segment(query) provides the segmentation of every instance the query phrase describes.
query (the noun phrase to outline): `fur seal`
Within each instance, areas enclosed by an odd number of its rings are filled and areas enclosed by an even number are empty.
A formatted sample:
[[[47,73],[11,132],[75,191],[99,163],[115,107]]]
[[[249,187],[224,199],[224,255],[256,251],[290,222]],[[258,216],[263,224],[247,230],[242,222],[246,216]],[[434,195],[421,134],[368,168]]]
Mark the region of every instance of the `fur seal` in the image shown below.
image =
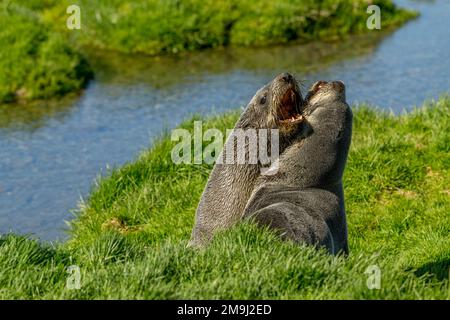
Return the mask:
[[[281,233],[282,238],[326,248],[330,253],[335,254],[342,252],[348,254],[347,229],[342,178],[351,141],[352,127],[352,112],[345,100],[345,86],[341,81],[330,82],[320,81],[315,83],[307,95],[304,113],[308,129],[307,138],[300,137],[280,155],[278,174],[270,176],[260,176],[255,184],[255,188],[244,211],[244,218],[254,219],[256,223],[275,229]]]
[[[261,173],[262,163],[258,162],[252,164],[220,163],[216,161],[200,200],[196,213],[194,226],[189,246],[202,246],[208,243],[216,232],[228,228],[241,220],[244,208],[254,188],[255,182]],[[239,129],[279,129],[279,150],[280,154],[291,143],[291,139],[297,136],[303,121],[301,114],[304,105],[304,101],[297,81],[290,73],[281,73],[270,82],[257,91],[241,115],[233,130],[235,133]],[[231,150],[235,154],[234,138],[231,134],[217,159],[224,159]],[[256,147],[248,144],[245,151],[248,156],[249,149]],[[270,136],[266,148],[270,150]]]

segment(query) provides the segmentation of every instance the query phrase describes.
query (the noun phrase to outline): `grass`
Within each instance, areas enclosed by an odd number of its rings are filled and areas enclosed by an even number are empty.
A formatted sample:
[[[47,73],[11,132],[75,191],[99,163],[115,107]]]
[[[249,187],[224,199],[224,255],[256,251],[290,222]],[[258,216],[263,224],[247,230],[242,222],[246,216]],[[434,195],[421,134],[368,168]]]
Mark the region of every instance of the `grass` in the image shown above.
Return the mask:
[[[40,21],[38,17],[27,12],[23,12],[12,6],[10,10],[2,9],[0,11],[0,67],[0,103],[4,103],[42,99],[63,95],[83,88],[91,77],[92,73],[86,61],[81,54],[71,47],[62,35],[54,32]]]
[[[366,22],[368,16],[366,12],[367,0],[337,0],[316,1],[312,0],[278,1],[263,0],[259,1],[243,0],[173,0],[169,1],[147,0],[138,2],[97,0],[94,7],[89,0],[80,0],[79,4],[84,12],[84,27],[86,31],[79,34],[80,41],[116,51],[152,54],[177,53],[185,51],[228,46],[255,46],[285,43],[296,40],[305,41],[343,36],[352,33],[367,32]],[[413,12],[397,8],[391,0],[378,0],[373,3],[378,4],[383,12],[383,29],[398,25],[416,16]]]
[[[0,13],[0,103],[5,103],[55,97],[83,88],[92,76],[92,71],[82,54],[86,48],[99,48],[127,53],[141,53],[153,55],[172,54],[187,51],[230,46],[264,46],[287,43],[292,41],[305,42],[318,39],[335,39],[351,34],[367,32],[366,21],[368,17],[366,0],[331,0],[321,1],[307,0],[283,1],[219,0],[147,0],[141,1],[107,0],[80,0],[76,2],[81,11],[81,30],[69,30],[66,26],[67,15],[66,10],[74,1],[47,0],[43,1],[31,0],[20,1],[1,0]],[[382,28],[387,29],[397,26],[416,16],[414,12],[396,7],[391,0],[377,0],[372,3],[380,5],[382,13]]]
[[[195,209],[211,168],[207,165],[174,165],[169,154],[175,143],[163,136],[134,162],[114,170],[95,185],[89,198],[79,209],[78,216],[73,222],[71,239],[66,243],[53,246],[15,235],[5,235],[0,240],[0,298],[43,299],[173,299],[177,298],[248,299],[449,299],[450,234],[450,97],[444,98],[398,116],[363,106],[355,107],[353,140],[344,177],[344,183],[349,229],[350,256],[346,258],[329,256],[312,248],[279,241],[272,233],[249,224],[242,224],[217,236],[211,246],[199,252],[186,248],[194,220]],[[204,126],[222,129],[233,127],[239,113],[235,112],[206,120]],[[380,266],[382,276],[380,290],[369,290],[366,285],[368,275],[364,273],[370,265]],[[67,271],[69,265],[79,265],[81,274],[81,289],[73,290],[66,289]],[[183,124],[184,128],[193,128],[191,119]]]
[[[316,1],[312,0],[276,1],[263,0],[256,2],[248,0],[243,1],[233,0],[173,0],[169,1],[147,0],[136,2],[120,0],[111,1],[101,0],[81,0],[77,1],[81,11],[81,30],[71,31],[66,28],[67,13],[66,8],[74,2],[50,0],[43,1],[28,0],[26,1],[11,1],[9,7],[39,17],[40,21],[77,42],[90,47],[98,47],[126,53],[142,53],[154,55],[228,46],[263,46],[298,41],[302,42],[320,39],[333,39],[351,34],[368,32],[366,21],[369,16],[366,11],[368,4],[366,0],[334,0]],[[417,16],[416,12],[399,8],[390,0],[378,0],[370,2],[381,7],[382,17],[382,29],[388,29],[401,24]]]

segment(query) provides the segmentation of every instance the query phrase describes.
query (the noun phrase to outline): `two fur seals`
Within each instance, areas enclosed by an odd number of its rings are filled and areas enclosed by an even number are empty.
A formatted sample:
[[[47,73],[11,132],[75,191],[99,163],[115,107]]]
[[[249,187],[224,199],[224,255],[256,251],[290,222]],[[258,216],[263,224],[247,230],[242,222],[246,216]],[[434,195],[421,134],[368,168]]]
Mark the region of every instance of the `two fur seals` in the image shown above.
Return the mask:
[[[347,232],[342,177],[351,140],[352,126],[352,112],[345,100],[345,85],[341,82],[328,82],[320,81],[313,85],[306,98],[307,102],[303,112],[305,116],[309,133],[306,138],[299,138],[280,155],[278,174],[271,176],[260,176],[255,184],[255,188],[245,208],[244,217],[253,219],[257,223],[274,229],[280,232],[283,238],[327,248],[330,253],[335,254],[341,252],[348,253]]]
[[[233,163],[221,163],[217,161],[211,173],[203,193],[196,212],[195,222],[189,246],[202,246],[209,242],[216,232],[228,228],[241,220],[245,206],[254,188],[255,182],[261,174],[262,162],[239,164],[238,160]],[[237,122],[233,131],[252,129],[279,129],[279,154],[291,144],[301,128],[303,121],[301,114],[303,110],[304,101],[296,79],[287,72],[276,76],[272,81],[256,92]],[[231,153],[233,158],[236,153],[235,138],[232,133],[228,139],[218,159],[224,159]],[[262,147],[253,145],[246,141],[246,157],[252,148]],[[268,138],[266,150],[271,149],[271,142]]]

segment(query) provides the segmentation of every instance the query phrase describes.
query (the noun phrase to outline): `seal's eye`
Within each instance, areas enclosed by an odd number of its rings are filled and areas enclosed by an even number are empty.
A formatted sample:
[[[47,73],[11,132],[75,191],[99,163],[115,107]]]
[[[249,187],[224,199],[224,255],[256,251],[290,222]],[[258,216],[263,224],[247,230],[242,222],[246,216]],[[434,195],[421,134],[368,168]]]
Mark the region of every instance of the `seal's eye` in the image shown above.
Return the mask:
[[[260,101],[261,106],[262,105],[266,103],[266,96],[262,96],[264,97],[261,97],[259,103]]]

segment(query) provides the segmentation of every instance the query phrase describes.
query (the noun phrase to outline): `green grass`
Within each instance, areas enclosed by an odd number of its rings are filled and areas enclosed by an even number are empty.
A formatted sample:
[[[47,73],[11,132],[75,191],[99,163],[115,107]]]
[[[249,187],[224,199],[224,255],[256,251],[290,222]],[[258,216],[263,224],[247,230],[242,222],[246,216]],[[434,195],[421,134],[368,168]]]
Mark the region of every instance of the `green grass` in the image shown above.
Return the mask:
[[[63,35],[54,32],[40,21],[39,17],[31,12],[20,10],[12,5],[9,10],[1,8],[0,13],[0,103],[4,103],[48,98],[58,96],[81,89],[92,75],[91,71],[86,61],[65,39]]]
[[[286,43],[292,41],[307,41],[340,37],[353,33],[367,32],[366,21],[369,15],[365,12],[368,5],[366,0],[330,0],[320,1],[310,0],[278,1],[264,0],[260,1],[242,0],[147,0],[134,2],[121,0],[95,0],[95,6],[92,0],[78,0],[82,13],[82,32],[71,33],[76,39],[84,44],[128,53],[135,52],[150,54],[162,54],[228,46],[263,46]],[[414,12],[396,7],[391,0],[377,0],[372,3],[379,5],[382,12],[382,29],[397,26],[416,16]],[[48,21],[59,21],[59,26],[63,26],[66,16],[62,8],[72,2],[64,1],[59,6],[46,8],[43,15]]]
[[[0,0],[0,103],[4,103],[56,97],[81,89],[92,76],[92,71],[82,54],[86,48],[99,48],[128,53],[142,53],[156,55],[230,46],[264,46],[287,43],[292,41],[305,42],[320,39],[335,39],[351,34],[367,32],[366,21],[368,17],[366,0],[335,0],[317,1],[313,0],[277,1],[265,0],[259,1],[243,0],[150,0],[139,1],[109,0],[77,0],[81,13],[81,30],[69,30],[66,26],[67,14],[66,9],[74,1]],[[401,24],[417,15],[411,11],[397,8],[391,0],[375,0],[382,10],[382,26],[384,30]]]
[[[169,154],[175,143],[163,136],[134,162],[112,171],[108,177],[99,180],[86,203],[81,205],[78,216],[72,223],[72,236],[68,242],[54,247],[14,235],[5,235],[0,241],[0,298],[90,299],[94,298],[147,299],[187,298],[234,299],[284,298],[289,299],[449,299],[450,235],[450,97],[442,97],[439,101],[427,103],[422,107],[398,116],[363,106],[355,108],[353,140],[344,177],[344,183],[349,230],[350,257],[346,258],[329,256],[312,248],[279,241],[272,233],[249,224],[242,224],[217,236],[211,246],[199,252],[186,248],[194,220],[195,209],[211,168],[207,165],[173,165]],[[369,290],[366,285],[367,276],[364,272],[371,265],[378,265],[382,271],[381,290]],[[235,112],[206,120],[205,127],[232,128],[239,114]],[[66,267],[78,264],[81,272],[81,290],[70,290],[65,287],[67,278]],[[192,129],[191,120],[181,126]]]

